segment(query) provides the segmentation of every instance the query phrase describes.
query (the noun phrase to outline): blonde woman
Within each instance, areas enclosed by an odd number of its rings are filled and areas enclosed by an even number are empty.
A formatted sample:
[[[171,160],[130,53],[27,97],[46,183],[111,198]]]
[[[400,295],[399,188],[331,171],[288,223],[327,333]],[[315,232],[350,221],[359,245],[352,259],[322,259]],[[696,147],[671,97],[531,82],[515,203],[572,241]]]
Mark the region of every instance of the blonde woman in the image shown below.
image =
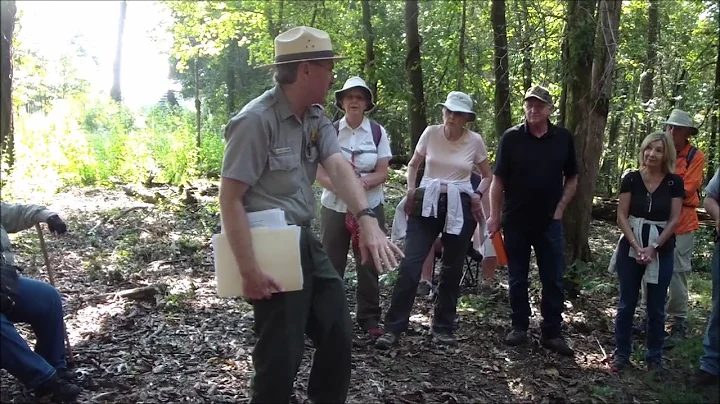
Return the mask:
[[[642,282],[647,284],[647,347],[646,362],[648,369],[657,375],[661,372],[662,351],[664,336],[665,298],[673,274],[675,239],[674,231],[678,223],[683,199],[685,195],[683,180],[673,173],[675,169],[676,153],[673,143],[664,132],[658,132],[647,136],[641,144],[639,159],[640,170],[628,172],[622,179],[617,214],[617,220],[622,236],[617,246],[615,268],[619,279],[620,293],[615,325],[616,347],[610,369],[618,372],[628,364],[632,351],[632,322]]]

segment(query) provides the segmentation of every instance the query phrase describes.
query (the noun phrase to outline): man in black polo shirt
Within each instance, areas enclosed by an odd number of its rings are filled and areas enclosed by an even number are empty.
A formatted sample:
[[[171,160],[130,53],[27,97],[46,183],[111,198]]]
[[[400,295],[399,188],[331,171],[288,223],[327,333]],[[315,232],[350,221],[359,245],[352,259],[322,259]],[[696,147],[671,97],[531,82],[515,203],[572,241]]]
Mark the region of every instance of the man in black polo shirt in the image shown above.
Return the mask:
[[[563,211],[576,191],[578,170],[572,135],[568,130],[551,124],[548,118],[552,111],[553,101],[548,89],[535,85],[526,92],[524,102],[525,122],[507,130],[500,140],[493,180],[490,193],[491,213],[488,222],[488,230],[492,235],[499,230],[501,210],[505,245],[508,257],[512,329],[505,339],[506,345],[515,346],[526,343],[531,311],[528,298],[528,277],[531,246],[534,249],[543,288],[542,292],[541,311],[543,316],[541,342],[543,346],[560,354],[572,356],[573,352],[562,337],[561,330],[562,313],[564,305],[563,274],[564,266],[564,244],[562,222]]]

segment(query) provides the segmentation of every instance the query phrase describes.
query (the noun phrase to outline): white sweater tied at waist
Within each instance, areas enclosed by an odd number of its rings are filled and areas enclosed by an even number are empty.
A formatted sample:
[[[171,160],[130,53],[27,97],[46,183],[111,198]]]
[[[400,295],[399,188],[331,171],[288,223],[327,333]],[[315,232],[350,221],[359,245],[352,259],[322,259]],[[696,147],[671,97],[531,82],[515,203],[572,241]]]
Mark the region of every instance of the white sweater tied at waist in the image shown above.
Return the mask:
[[[655,221],[637,217],[630,215],[628,220],[635,238],[643,248],[653,244],[659,237],[661,233],[661,228],[667,227],[667,221]],[[643,280],[645,283],[658,284],[659,268],[659,260],[657,256],[647,265]],[[617,256],[620,242],[623,236],[621,235],[616,249],[610,261],[609,270],[614,273],[617,270],[616,265]],[[643,245],[642,231],[645,225],[650,225],[647,244]],[[637,255],[634,249],[630,246],[628,256],[637,260]]]
[[[419,186],[425,188],[421,213],[422,217],[437,217],[439,200],[443,185],[445,186],[447,195],[447,212],[445,221],[444,232],[450,234],[459,235],[462,230],[464,222],[464,217],[461,198],[461,192],[472,196],[474,192],[470,179],[463,181],[449,181],[424,177]]]

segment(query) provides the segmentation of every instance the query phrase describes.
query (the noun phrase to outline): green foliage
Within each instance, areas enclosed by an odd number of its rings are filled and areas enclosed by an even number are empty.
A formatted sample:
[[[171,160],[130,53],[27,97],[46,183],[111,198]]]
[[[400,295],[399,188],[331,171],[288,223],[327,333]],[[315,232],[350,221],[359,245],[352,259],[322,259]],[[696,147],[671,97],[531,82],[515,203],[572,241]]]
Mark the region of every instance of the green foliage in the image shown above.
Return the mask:
[[[64,185],[108,184],[115,181],[128,182],[140,182],[149,179],[158,182],[177,184],[186,183],[199,175],[218,176],[224,147],[222,137],[208,125],[202,136],[201,147],[197,149],[194,115],[191,111],[159,105],[138,114],[109,100],[96,100],[86,107],[81,102],[56,102],[47,115],[40,112],[19,116],[16,122],[16,165],[12,171],[4,167],[3,177],[6,195],[20,196],[39,191],[51,192]]]
[[[350,59],[336,64],[336,89],[351,75],[360,75],[377,84],[377,107],[370,116],[387,127],[395,155],[409,155],[408,89],[403,1],[369,1],[375,62],[367,68],[362,5],[359,0],[207,1],[194,2],[162,0],[172,18],[166,29],[172,35],[171,76],[183,86],[179,97],[189,101],[198,92],[201,104],[201,140],[198,148],[195,112],[163,104],[137,113],[90,95],[84,70],[97,65],[82,37],[75,37],[65,52],[51,60],[25,44],[20,24],[15,39],[13,97],[16,108],[16,171],[8,172],[5,166],[2,180],[16,188],[53,189],[66,184],[88,184],[151,179],[178,184],[200,176],[219,177],[223,146],[222,125],[248,102],[272,86],[270,70],[255,68],[273,60],[273,36],[296,25],[310,25],[329,32],[336,50]],[[667,0],[659,2],[660,32],[652,102],[642,106],[639,94],[640,78],[645,74],[647,51],[648,1],[623,1],[619,43],[609,119],[620,118],[619,137],[605,148],[605,156],[612,164],[598,177],[604,191],[611,192],[622,169],[634,166],[638,140],[647,132],[641,124],[649,117],[656,130],[673,105],[688,110],[703,124],[694,142],[705,151],[716,147],[708,134],[717,44],[718,6],[714,1]],[[494,107],[493,40],[488,1],[465,1],[464,60],[460,60],[462,2],[420,1],[418,18],[427,115],[429,124],[442,120],[436,103],[442,102],[449,91],[459,89],[472,95],[479,118],[471,126],[483,135],[492,159],[498,140],[494,135]],[[506,13],[512,114],[515,122],[521,122],[525,59],[529,61],[532,83],[547,86],[558,101],[563,83],[567,83],[561,49],[568,20],[568,2],[508,0]],[[594,39],[593,24],[589,24],[571,53]],[[332,105],[332,91],[325,101],[327,114],[336,119],[341,115]]]

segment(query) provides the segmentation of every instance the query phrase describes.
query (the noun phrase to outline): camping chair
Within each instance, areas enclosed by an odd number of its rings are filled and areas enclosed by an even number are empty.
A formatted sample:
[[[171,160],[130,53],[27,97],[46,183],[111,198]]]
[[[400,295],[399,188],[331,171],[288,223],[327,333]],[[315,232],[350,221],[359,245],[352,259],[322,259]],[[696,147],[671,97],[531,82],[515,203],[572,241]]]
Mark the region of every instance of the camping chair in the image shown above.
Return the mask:
[[[476,287],[480,278],[481,264],[484,256],[481,253],[474,249],[472,243],[471,243],[465,256],[465,263],[463,269],[463,273],[461,278],[460,285],[470,288]],[[433,264],[433,279],[435,275],[435,267],[442,258],[442,251],[436,251]]]
[[[35,225],[38,235],[45,265],[47,272],[50,284],[55,287],[55,282],[54,271],[51,264],[41,225],[39,223]],[[68,364],[74,362],[74,358],[72,350],[67,331],[67,327],[63,320],[63,328],[66,351],[66,353]]]

